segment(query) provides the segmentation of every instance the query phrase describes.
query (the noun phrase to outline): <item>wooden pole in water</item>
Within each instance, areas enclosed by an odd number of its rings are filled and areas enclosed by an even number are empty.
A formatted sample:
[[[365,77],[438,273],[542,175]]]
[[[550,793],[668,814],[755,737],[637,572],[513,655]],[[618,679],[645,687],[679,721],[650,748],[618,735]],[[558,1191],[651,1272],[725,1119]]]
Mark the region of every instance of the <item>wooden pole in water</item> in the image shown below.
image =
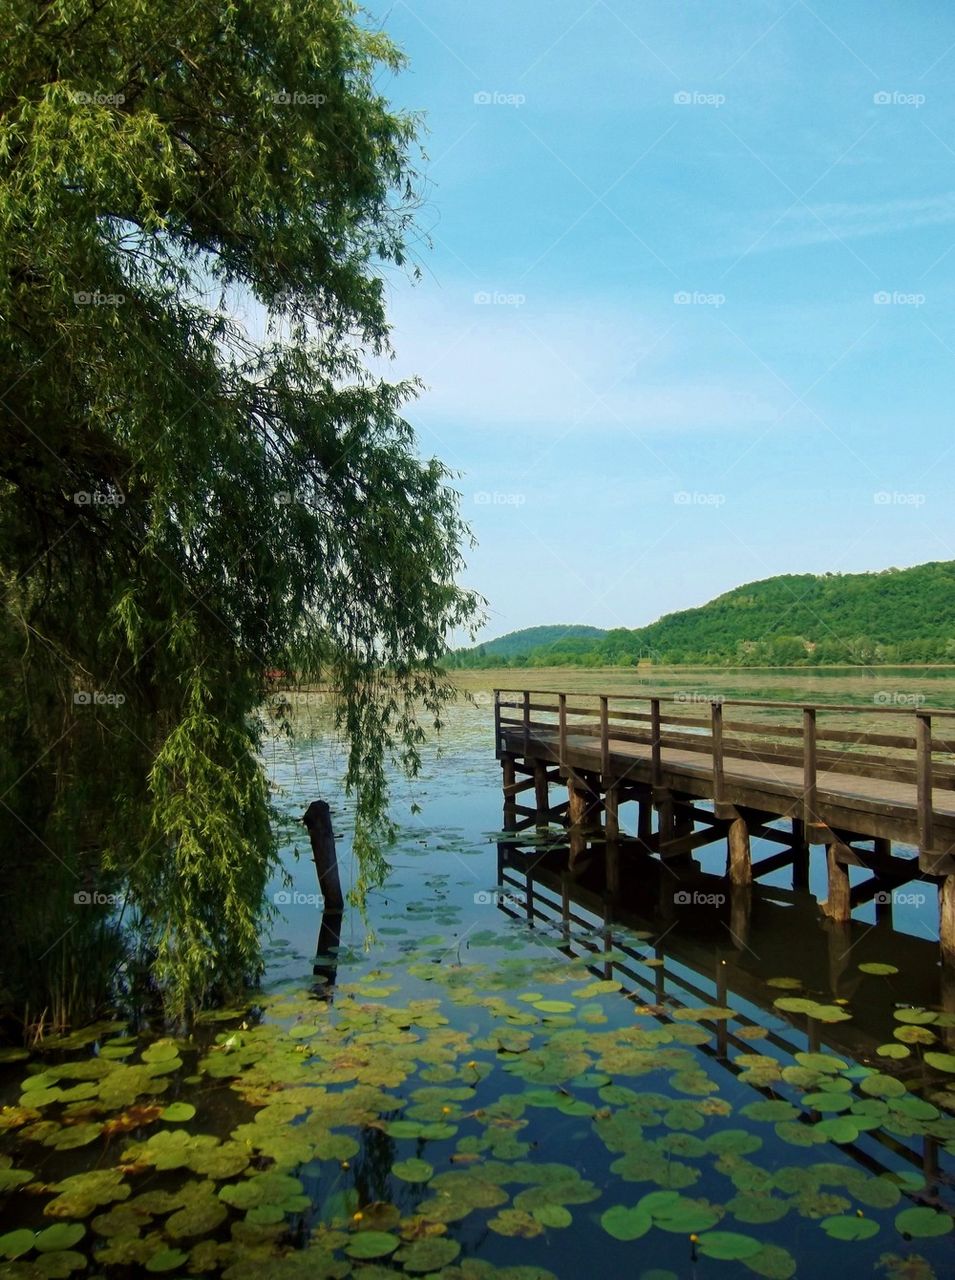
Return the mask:
[[[828,882],[828,897],[822,908],[830,919],[841,922],[847,922],[851,917],[851,900],[849,874],[847,866],[839,860],[839,853],[847,848],[837,840],[827,846]]]
[[[738,815],[731,823],[728,832],[728,873],[731,884],[738,885],[749,885],[752,880],[752,869],[749,830],[746,819]]]
[[[939,887],[940,927],[940,942],[943,966],[955,972],[955,875],[950,874],[944,877]]]
[[[311,803],[303,816],[302,821],[308,831],[319,884],[327,911],[341,911],[344,907],[344,899],[340,882],[334,833],[328,802],[317,800]]]

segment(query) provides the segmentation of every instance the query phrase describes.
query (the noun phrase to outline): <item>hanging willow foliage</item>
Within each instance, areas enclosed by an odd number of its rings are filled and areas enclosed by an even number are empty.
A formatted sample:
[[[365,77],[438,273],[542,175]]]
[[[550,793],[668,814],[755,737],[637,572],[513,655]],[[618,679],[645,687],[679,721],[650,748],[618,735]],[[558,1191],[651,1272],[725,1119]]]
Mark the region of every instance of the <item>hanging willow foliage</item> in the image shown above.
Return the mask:
[[[367,372],[370,358],[389,353],[382,271],[402,265],[416,200],[415,119],[391,109],[374,82],[403,65],[397,49],[347,0],[238,0],[210,6],[186,0],[10,0],[0,87],[0,383],[0,557],[5,609],[0,648],[0,826],[7,858],[24,873],[39,868],[69,901],[91,865],[114,876],[148,922],[157,975],[178,1010],[256,968],[264,888],[276,856],[269,793],[260,761],[261,707],[270,668],[335,682],[357,804],[362,885],[381,880],[379,844],[390,758],[414,769],[424,721],[436,718],[451,694],[439,667],[449,632],[474,618],[477,599],[454,584],[468,536],[446,468],[419,455],[403,410],[417,385],[387,383]],[[12,919],[19,889],[7,876],[1,891]]]

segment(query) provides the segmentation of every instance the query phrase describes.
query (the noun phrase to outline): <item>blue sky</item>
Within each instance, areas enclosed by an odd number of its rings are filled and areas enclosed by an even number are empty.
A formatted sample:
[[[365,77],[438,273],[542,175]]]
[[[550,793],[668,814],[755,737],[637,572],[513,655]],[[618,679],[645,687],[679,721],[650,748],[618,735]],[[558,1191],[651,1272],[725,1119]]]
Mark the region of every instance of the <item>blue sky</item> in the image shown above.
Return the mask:
[[[459,471],[464,510],[478,539],[466,579],[490,601],[487,636],[546,621],[637,626],[748,581],[784,572],[858,571],[955,557],[955,429],[955,8],[943,2],[810,4],[800,0],[640,0],[481,0],[400,0],[372,11],[410,57],[410,69],[384,87],[397,104],[426,112],[428,135],[420,285],[391,280],[396,374],[418,373],[429,389],[409,411],[423,447]]]

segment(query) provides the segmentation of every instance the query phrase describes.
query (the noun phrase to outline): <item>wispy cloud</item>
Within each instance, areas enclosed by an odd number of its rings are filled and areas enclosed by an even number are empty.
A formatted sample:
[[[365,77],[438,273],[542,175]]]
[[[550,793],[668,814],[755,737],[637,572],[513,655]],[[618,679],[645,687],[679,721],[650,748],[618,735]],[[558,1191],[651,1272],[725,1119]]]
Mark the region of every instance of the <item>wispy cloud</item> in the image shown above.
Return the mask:
[[[930,196],[874,202],[797,204],[780,215],[779,211],[766,213],[766,223],[773,228],[763,235],[757,225],[753,225],[749,252],[761,252],[899,233],[955,223],[955,191]]]

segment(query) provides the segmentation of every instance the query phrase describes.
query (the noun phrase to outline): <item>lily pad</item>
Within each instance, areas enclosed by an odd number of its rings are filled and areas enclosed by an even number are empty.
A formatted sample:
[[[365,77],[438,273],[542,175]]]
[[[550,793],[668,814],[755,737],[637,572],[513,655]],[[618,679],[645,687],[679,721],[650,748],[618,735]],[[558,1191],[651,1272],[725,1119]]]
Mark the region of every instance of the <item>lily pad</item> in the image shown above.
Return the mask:
[[[902,1210],[895,1218],[896,1229],[904,1235],[914,1238],[926,1238],[946,1235],[952,1228],[953,1220],[950,1214],[925,1206],[918,1206]]]
[[[845,1241],[860,1241],[868,1239],[877,1234],[879,1230],[878,1222],[863,1216],[834,1215],[821,1220],[820,1225],[827,1235],[834,1239]]]
[[[653,1225],[653,1219],[647,1210],[639,1206],[629,1207],[621,1205],[613,1205],[601,1214],[601,1225],[605,1231],[616,1239],[622,1241],[630,1241],[638,1239],[647,1233]]]
[[[396,1162],[392,1167],[392,1173],[401,1180],[412,1183],[427,1183],[435,1173],[432,1165],[422,1159],[412,1158],[407,1160]]]

